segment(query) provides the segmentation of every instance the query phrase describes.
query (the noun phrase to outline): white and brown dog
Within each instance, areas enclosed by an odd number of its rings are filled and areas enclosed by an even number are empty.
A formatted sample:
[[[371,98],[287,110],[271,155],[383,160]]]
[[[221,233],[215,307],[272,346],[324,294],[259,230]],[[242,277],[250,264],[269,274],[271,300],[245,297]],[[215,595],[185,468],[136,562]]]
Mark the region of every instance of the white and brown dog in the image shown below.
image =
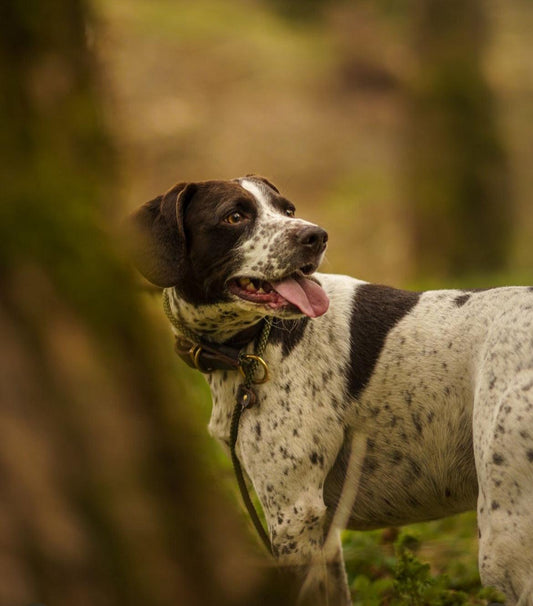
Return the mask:
[[[533,606],[533,288],[509,287],[478,291],[445,290],[417,293],[371,284],[345,276],[314,273],[322,259],[328,237],[324,230],[295,216],[294,206],[265,178],[250,176],[234,180],[181,183],[141,207],[131,218],[141,244],[137,262],[142,273],[156,285],[168,288],[171,311],[188,333],[213,348],[234,346],[253,353],[256,330],[268,315],[275,319],[263,357],[269,368],[269,381],[254,387],[258,402],[242,414],[237,452],[264,508],[274,552],[280,563],[309,570],[304,591],[330,604],[348,604],[350,600],[344,572],[338,528],[370,529],[434,519],[478,507],[479,563],[483,583],[504,591],[508,605]],[[214,401],[209,431],[227,445],[232,413],[242,376],[221,367],[207,375]],[[339,501],[349,508],[339,515]]]

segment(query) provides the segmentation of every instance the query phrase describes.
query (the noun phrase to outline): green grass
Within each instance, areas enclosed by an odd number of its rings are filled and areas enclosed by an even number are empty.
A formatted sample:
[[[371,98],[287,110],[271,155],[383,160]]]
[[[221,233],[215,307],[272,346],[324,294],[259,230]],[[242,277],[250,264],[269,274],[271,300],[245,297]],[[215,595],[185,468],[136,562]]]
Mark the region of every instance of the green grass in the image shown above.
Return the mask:
[[[478,574],[476,552],[477,548],[475,516],[473,512],[433,522],[412,525],[400,531],[393,529],[367,532],[345,533],[343,543],[349,581],[355,606],[436,606],[483,605],[490,601],[503,601],[503,596],[491,588],[482,588]]]

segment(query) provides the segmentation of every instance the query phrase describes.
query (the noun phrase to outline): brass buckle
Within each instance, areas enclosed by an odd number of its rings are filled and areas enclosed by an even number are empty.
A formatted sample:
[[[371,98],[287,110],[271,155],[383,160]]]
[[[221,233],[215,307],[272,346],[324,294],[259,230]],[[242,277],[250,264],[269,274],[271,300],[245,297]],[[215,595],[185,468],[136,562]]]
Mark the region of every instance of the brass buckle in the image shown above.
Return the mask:
[[[252,384],[263,384],[269,380],[269,370],[268,366],[262,357],[258,356],[254,354],[241,354],[239,362],[239,370],[244,378],[246,378],[246,373],[243,367],[243,362],[248,363],[255,361],[259,363],[262,367],[263,371],[263,376],[258,379],[252,379]]]
[[[206,369],[202,367],[200,360],[200,356],[202,353],[202,346],[186,339],[176,337],[176,343],[177,347],[176,350],[180,355],[188,357],[189,365],[195,369],[203,373],[209,373],[214,370],[211,368]],[[185,351],[187,347],[189,349]]]
[[[202,349],[200,345],[196,344],[195,344],[189,349],[188,354],[190,357],[192,363],[197,370],[201,370],[201,368],[199,362],[199,356],[201,355]]]
[[[191,347],[188,353],[195,368],[202,373],[207,374],[213,372],[214,368],[205,368],[201,366],[200,360],[200,356],[203,350],[201,346],[196,344]]]

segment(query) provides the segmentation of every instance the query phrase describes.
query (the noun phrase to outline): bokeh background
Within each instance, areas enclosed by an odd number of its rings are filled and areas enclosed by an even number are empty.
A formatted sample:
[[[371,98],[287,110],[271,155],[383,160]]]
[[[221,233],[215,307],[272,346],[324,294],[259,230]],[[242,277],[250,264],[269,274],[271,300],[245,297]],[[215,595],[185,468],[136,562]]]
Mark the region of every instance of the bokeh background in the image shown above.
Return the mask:
[[[203,380],[176,360],[158,296],[145,294],[126,258],[127,245],[116,228],[125,214],[178,181],[235,177],[254,172],[268,177],[296,204],[298,214],[327,227],[331,242],[323,270],[406,288],[491,285],[531,282],[533,219],[530,197],[533,181],[533,56],[530,51],[533,5],[530,0],[225,0],[5,0],[0,7],[0,202],[0,605],[128,605],[293,604],[289,583],[270,568],[240,509],[228,463],[205,433],[210,404]],[[475,517],[466,515],[408,528],[396,543],[396,531],[345,534],[345,547],[356,604],[485,604],[476,569]]]
[[[531,190],[533,62],[527,49],[532,16],[528,0],[496,1],[381,0],[247,1],[144,2],[119,0],[98,5],[101,21],[96,40],[112,93],[110,113],[121,149],[124,202],[133,207],[179,180],[237,177],[254,171],[267,176],[297,205],[300,214],[311,217],[332,232],[326,271],[346,272],[366,279],[401,285],[416,279],[434,280],[440,285],[464,274],[493,274],[503,269],[527,277],[533,258],[530,242],[533,230],[528,194]]]

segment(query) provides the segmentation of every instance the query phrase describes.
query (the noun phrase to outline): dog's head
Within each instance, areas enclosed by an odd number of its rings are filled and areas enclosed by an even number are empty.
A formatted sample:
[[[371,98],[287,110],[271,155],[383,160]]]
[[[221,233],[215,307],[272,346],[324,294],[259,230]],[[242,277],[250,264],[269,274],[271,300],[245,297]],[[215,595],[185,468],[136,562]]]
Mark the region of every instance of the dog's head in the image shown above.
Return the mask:
[[[178,183],[167,192],[145,204],[130,217],[137,243],[136,259],[138,268],[147,279],[160,287],[174,287],[182,299],[195,306],[230,303],[244,310],[285,317],[295,317],[304,314],[314,318],[326,312],[328,305],[327,296],[312,275],[321,261],[326,247],[327,233],[318,226],[294,217],[295,208],[271,183],[262,177],[249,176],[231,181],[207,181],[195,183]]]

